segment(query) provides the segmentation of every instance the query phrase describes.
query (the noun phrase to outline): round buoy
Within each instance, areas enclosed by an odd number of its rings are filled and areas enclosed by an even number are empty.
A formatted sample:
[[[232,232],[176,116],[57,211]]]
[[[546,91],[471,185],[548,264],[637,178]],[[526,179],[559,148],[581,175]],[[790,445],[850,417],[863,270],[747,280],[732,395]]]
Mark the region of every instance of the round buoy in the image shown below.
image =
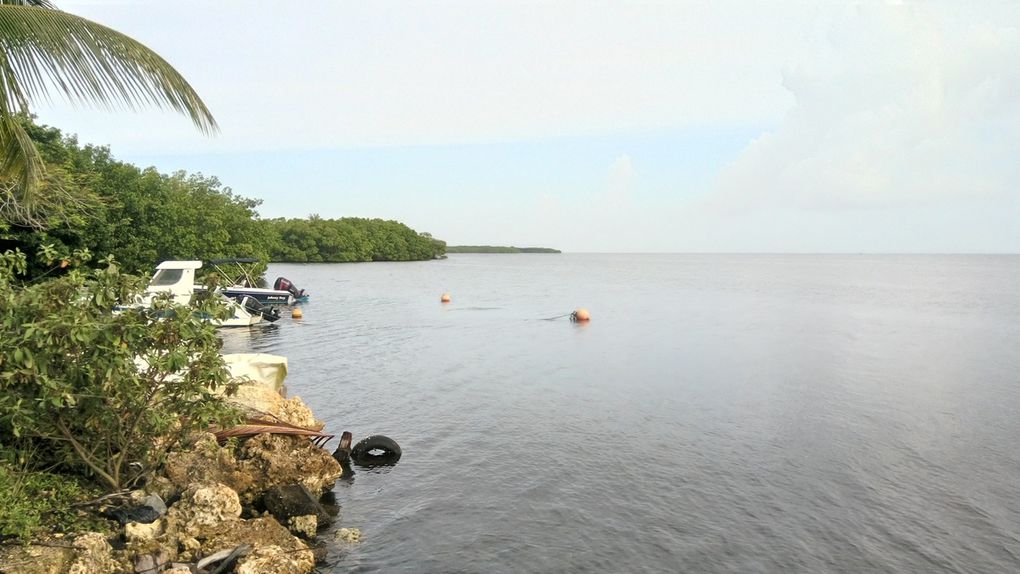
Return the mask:
[[[295,308],[293,309],[292,310],[292,318],[297,319],[303,318],[303,314],[300,308]]]
[[[451,297],[450,293],[446,292],[448,293],[443,293],[441,296],[441,302],[443,303],[447,303],[451,302]]]
[[[584,308],[577,308],[570,316],[572,321],[579,322],[585,322],[590,321],[590,314],[588,310]]]

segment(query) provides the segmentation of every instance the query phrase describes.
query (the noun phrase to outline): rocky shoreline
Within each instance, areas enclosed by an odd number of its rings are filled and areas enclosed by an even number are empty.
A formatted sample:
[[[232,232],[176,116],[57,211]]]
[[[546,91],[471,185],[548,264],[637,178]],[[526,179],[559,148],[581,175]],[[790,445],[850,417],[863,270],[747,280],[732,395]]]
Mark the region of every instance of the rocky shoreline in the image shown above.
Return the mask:
[[[299,397],[287,398],[283,381],[286,375],[286,358],[270,355],[229,355],[225,357],[234,377],[245,377],[236,394],[228,398],[254,420],[280,423],[280,430],[250,434],[265,428],[256,426],[246,427],[250,432],[225,437],[210,433],[196,435],[188,449],[170,453],[163,471],[147,480],[144,488],[95,501],[95,510],[123,525],[113,537],[96,532],[8,548],[0,558],[0,572],[15,574],[71,573],[76,574],[306,574],[312,572],[326,550],[316,535],[339,519],[339,509],[331,492],[336,481],[351,476],[348,459],[339,449],[335,456],[320,446],[323,426]],[[357,543],[361,533],[355,529],[340,528],[335,535],[343,543]],[[313,432],[311,441],[308,434],[293,434],[295,427]]]

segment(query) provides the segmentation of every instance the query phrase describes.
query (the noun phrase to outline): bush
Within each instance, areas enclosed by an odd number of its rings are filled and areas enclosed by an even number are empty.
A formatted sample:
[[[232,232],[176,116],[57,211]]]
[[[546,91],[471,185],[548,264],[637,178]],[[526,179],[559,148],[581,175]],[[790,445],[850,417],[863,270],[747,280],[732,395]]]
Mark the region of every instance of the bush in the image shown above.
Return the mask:
[[[153,310],[129,308],[115,314],[114,305],[134,301],[144,287],[143,279],[121,273],[112,258],[105,261],[98,270],[79,268],[89,255],[81,252],[61,264],[71,270],[60,277],[25,286],[16,283],[17,274],[26,268],[26,257],[18,251],[0,254],[0,375],[0,444],[12,444],[18,439],[31,441],[43,463],[92,476],[112,492],[131,485],[160,468],[169,449],[179,446],[189,434],[214,424],[229,425],[239,420],[236,411],[226,405],[216,389],[231,391],[228,373],[219,354],[220,343],[212,326],[198,317],[224,317],[227,310],[212,297],[184,307],[160,299]],[[53,259],[53,253],[43,251],[43,259]]]

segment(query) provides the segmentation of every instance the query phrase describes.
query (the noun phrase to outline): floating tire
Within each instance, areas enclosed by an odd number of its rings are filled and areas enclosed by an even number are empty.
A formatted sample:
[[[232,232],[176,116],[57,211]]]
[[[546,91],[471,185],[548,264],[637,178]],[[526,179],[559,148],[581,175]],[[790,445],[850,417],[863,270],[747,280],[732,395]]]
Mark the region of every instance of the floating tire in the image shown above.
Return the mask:
[[[367,467],[393,465],[400,459],[402,453],[400,447],[394,440],[382,435],[372,435],[362,440],[353,446],[350,455],[352,460],[358,465]]]

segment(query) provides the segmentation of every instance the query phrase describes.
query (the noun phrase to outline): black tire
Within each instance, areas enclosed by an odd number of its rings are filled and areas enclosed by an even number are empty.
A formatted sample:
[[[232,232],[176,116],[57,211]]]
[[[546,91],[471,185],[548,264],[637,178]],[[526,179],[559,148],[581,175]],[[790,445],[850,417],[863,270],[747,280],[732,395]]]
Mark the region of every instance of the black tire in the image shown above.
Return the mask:
[[[358,442],[351,450],[351,458],[357,465],[366,467],[392,465],[400,459],[402,453],[400,447],[394,440],[382,435],[372,435]]]

